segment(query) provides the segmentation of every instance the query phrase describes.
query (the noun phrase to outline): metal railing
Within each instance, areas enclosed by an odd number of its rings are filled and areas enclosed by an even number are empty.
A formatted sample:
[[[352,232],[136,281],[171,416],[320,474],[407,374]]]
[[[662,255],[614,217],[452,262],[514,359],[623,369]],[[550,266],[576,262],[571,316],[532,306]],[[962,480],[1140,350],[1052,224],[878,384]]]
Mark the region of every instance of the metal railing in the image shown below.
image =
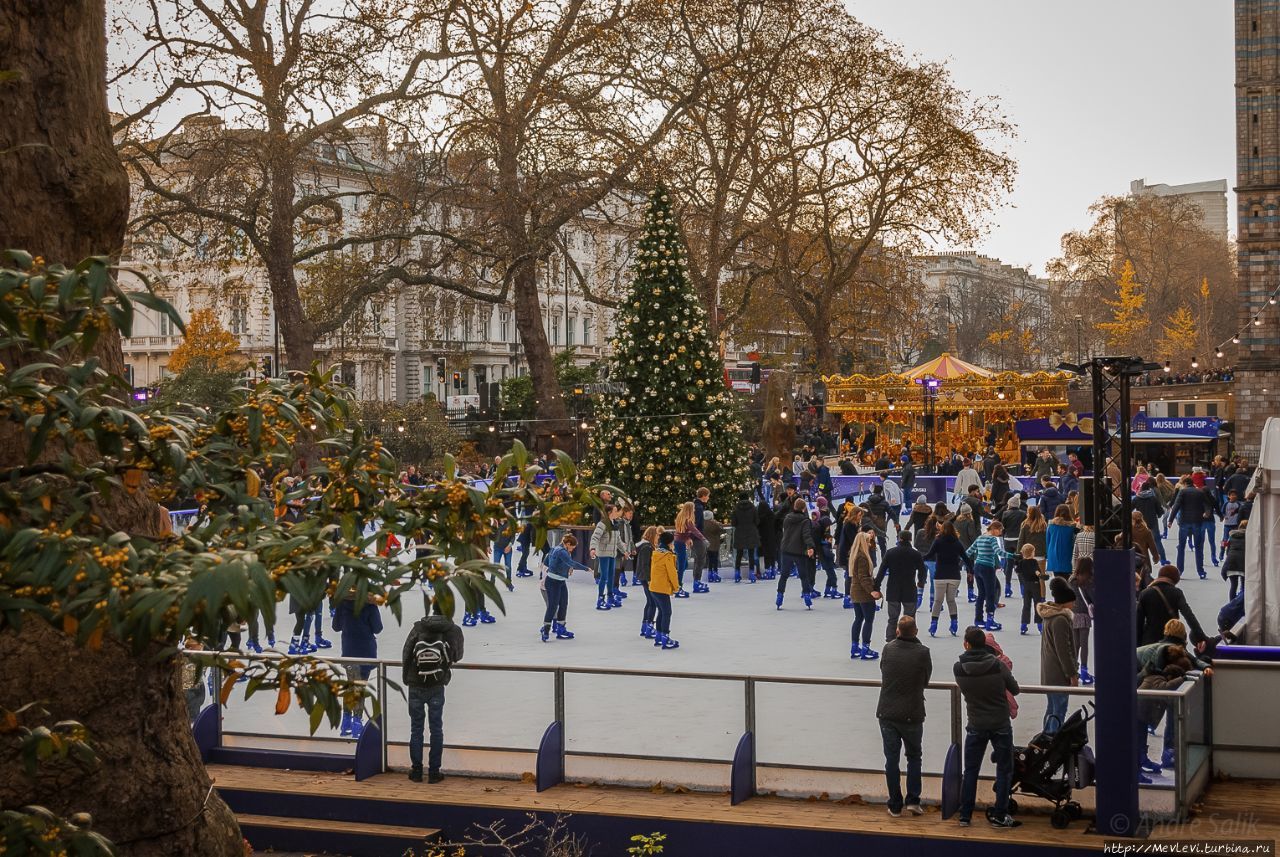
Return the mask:
[[[551,676],[551,705],[554,720],[567,732],[561,747],[561,771],[566,757],[587,757],[694,764],[728,765],[733,759],[683,753],[643,753],[569,749],[567,735],[575,723],[568,713],[566,679],[573,676],[592,676],[616,679],[738,683],[742,687],[740,717],[743,731],[757,737],[761,735],[758,713],[762,685],[816,688],[880,689],[880,678],[809,677],[723,673],[698,673],[620,668],[459,663],[452,667],[456,674],[479,673],[534,674]],[[1174,691],[1138,690],[1140,700],[1162,699],[1172,707],[1176,759],[1171,787],[1176,813],[1183,818],[1199,795],[1190,788],[1211,760],[1206,682],[1202,679],[1185,683]],[[323,659],[335,665],[370,666],[374,672],[368,679],[383,710],[384,725],[391,698],[388,693],[391,670],[401,670],[400,660],[372,658],[335,657]],[[931,681],[926,690],[946,693],[950,744],[964,745],[964,702],[959,687],[953,682]],[[854,774],[883,774],[883,766],[821,765],[798,761],[759,761],[752,757],[752,772],[759,768]],[[1091,700],[1095,693],[1093,687],[1065,687],[1021,684],[1018,699],[1027,714],[1027,699],[1052,694],[1066,694],[1074,699]],[[471,752],[534,753],[535,747],[486,743],[482,744],[446,743],[445,749]],[[218,706],[219,734],[243,738],[285,738],[265,732],[223,731],[224,707]],[[388,746],[404,746],[404,741],[392,741],[388,727],[380,730],[382,770],[388,770]],[[236,658],[248,662],[282,658],[279,653],[234,652]],[[289,738],[338,742],[343,739],[296,735]],[[188,653],[194,655],[228,654],[204,651]],[[1027,720],[1014,723],[1025,728]]]

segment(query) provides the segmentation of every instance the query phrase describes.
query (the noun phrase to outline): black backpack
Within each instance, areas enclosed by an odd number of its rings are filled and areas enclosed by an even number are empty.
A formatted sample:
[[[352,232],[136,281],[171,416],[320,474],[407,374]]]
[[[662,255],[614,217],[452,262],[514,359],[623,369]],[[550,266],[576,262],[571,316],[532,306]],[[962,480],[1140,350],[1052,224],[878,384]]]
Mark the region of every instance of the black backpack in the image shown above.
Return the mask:
[[[412,661],[416,668],[419,680],[426,684],[436,684],[443,680],[445,674],[451,666],[452,659],[448,644],[442,639],[435,640],[420,640],[414,645]]]

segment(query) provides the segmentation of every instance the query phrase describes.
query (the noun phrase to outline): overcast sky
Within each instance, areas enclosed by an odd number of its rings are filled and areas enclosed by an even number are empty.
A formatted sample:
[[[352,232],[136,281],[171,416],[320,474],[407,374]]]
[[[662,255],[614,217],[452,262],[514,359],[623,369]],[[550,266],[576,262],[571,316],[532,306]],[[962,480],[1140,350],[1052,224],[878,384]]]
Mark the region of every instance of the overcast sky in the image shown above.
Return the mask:
[[[994,216],[990,232],[977,250],[1038,271],[1058,252],[1061,233],[1088,224],[1087,206],[1101,195],[1126,193],[1132,179],[1175,184],[1224,178],[1234,187],[1233,3],[1226,0],[904,0],[844,0],[855,15],[924,60],[947,60],[957,85],[977,95],[996,95],[1019,132],[1010,149],[1019,163],[1019,175],[1008,205]],[[1229,193],[1229,223],[1234,234],[1234,195]]]

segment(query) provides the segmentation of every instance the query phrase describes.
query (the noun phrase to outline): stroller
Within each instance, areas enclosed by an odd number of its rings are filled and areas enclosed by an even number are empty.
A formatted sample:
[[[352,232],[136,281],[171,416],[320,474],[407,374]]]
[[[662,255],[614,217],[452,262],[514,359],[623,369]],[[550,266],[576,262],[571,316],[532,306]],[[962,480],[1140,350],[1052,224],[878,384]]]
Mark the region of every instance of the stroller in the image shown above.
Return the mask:
[[[1063,829],[1073,820],[1081,818],[1082,809],[1079,803],[1071,799],[1072,790],[1093,785],[1094,757],[1089,747],[1087,725],[1093,718],[1093,703],[1088,703],[1070,715],[1055,734],[1040,733],[1025,747],[1015,747],[1012,793],[1036,796],[1054,803],[1051,823],[1054,828]],[[1010,812],[1016,811],[1016,801],[1010,800]]]

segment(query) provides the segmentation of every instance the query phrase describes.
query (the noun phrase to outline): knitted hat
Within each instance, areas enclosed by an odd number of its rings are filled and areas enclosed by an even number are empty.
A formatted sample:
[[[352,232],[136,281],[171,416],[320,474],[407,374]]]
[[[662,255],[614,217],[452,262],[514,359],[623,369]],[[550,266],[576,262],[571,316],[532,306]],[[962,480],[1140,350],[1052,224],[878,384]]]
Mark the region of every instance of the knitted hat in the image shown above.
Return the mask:
[[[1054,603],[1060,605],[1073,603],[1076,599],[1076,594],[1068,585],[1066,581],[1060,577],[1055,577],[1050,582],[1050,590]]]
[[[819,496],[816,500],[816,504],[820,510],[824,510],[828,508],[828,499],[824,496]]]

